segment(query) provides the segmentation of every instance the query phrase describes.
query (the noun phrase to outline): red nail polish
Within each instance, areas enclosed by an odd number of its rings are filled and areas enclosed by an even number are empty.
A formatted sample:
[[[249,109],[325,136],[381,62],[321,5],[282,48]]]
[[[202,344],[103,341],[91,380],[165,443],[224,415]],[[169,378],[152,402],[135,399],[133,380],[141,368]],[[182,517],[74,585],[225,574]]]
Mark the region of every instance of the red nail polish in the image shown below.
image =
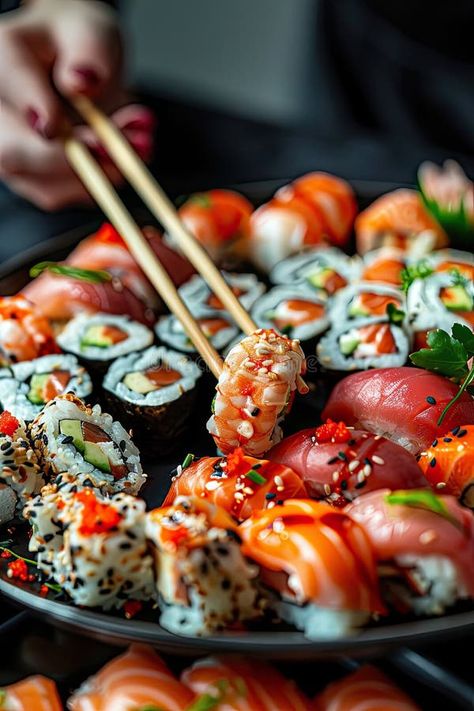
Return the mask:
[[[74,67],[73,71],[80,79],[82,85],[86,84],[92,86],[96,86],[99,82],[99,77],[96,71],[89,67],[82,66],[78,67]]]

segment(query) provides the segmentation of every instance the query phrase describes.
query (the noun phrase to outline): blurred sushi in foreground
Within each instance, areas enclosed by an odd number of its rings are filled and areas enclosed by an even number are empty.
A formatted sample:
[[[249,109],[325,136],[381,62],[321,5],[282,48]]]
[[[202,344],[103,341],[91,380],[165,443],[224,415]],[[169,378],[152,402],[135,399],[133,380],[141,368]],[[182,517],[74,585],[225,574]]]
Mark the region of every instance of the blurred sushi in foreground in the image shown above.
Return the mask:
[[[197,661],[182,673],[181,679],[200,699],[209,698],[208,708],[231,711],[310,711],[310,702],[298,689],[295,683],[285,677],[273,667],[262,661],[254,659],[245,659],[234,656],[208,657]],[[211,706],[213,698],[216,702]]]
[[[25,298],[20,295],[9,297],[0,297],[0,366],[7,366],[22,361],[31,360],[44,355],[59,352],[51,327],[41,311]]]
[[[192,462],[185,467],[179,467],[164,502],[164,506],[171,505],[178,496],[195,496],[209,501],[221,507],[237,520],[241,521],[246,519],[256,510],[273,507],[288,498],[302,498],[307,496],[305,487],[300,476],[287,466],[271,461],[258,459],[245,455],[241,449],[237,449],[226,457],[204,457]]]
[[[365,255],[363,268],[361,272],[361,280],[367,282],[376,282],[391,285],[398,288],[402,287],[402,274],[408,261],[408,257],[407,253],[400,249],[386,247],[374,250]]]
[[[309,249],[292,255],[276,264],[272,270],[269,277],[271,282],[277,285],[293,285],[301,283],[305,284],[322,296],[328,297],[332,296],[358,278],[361,267],[361,262],[357,256],[349,257],[343,252],[336,248],[322,246]]]
[[[331,394],[322,413],[322,419],[343,420],[347,425],[382,435],[406,448],[411,452],[416,454],[426,449],[435,439],[443,436],[447,430],[466,424],[474,424],[474,400],[469,394],[464,392],[448,411],[441,427],[437,424],[440,416],[446,406],[458,392],[459,388],[448,379],[419,368],[403,367],[399,368],[384,368],[348,375],[336,385]]]
[[[246,561],[242,554],[235,522],[226,511],[198,497],[185,497],[179,496],[173,505],[153,510],[146,515],[146,535],[153,547],[155,559],[156,589],[161,608],[160,625],[175,634],[205,636],[232,626],[241,626],[243,622],[257,618],[261,615],[261,604],[255,582],[257,568]]]
[[[88,373],[78,362],[74,355],[53,355],[43,356],[37,359],[16,364],[0,370],[0,404],[3,409],[8,410],[17,417],[28,422],[33,420],[42,410],[47,402],[67,392],[72,392],[80,398],[87,398],[91,395],[93,387],[91,379]]]
[[[398,687],[378,669],[370,665],[363,665],[355,671],[339,680],[330,684],[325,690],[314,699],[313,711],[374,711],[422,711],[419,707]]]
[[[140,461],[139,451],[122,425],[113,419],[110,414],[103,413],[99,405],[89,407],[74,395],[67,394],[50,401],[31,424],[30,436],[39,461],[46,471],[56,474],[66,472],[76,476],[78,485],[88,481],[103,492],[112,494],[122,491],[136,495],[146,479]]]
[[[31,676],[11,685],[1,688],[1,708],[7,711],[64,711],[55,682],[41,675]]]
[[[385,611],[380,601],[374,555],[368,539],[361,527],[340,511],[325,504],[308,500],[294,499],[268,510],[256,512],[239,527],[244,553],[260,566],[260,581],[269,592],[271,606],[281,619],[294,625],[310,639],[335,638],[353,633],[355,629],[367,623],[373,615]]]
[[[150,646],[133,644],[128,650],[108,663],[97,673],[86,681],[68,700],[68,708],[72,711],[125,711],[136,710],[185,711],[191,707],[194,697],[193,692],[175,678],[164,662]]]
[[[273,328],[291,338],[295,338],[305,343],[315,338],[327,329],[329,322],[325,300],[321,298],[305,284],[296,284],[292,286],[286,285],[274,287],[258,300],[252,309],[251,314],[252,318],[259,328],[269,329]]]
[[[352,428],[348,429],[344,423],[329,420],[319,427],[305,429],[286,438],[270,451],[268,455],[269,459],[291,468],[301,477],[310,497],[318,499],[327,499],[330,504],[341,506],[368,491],[387,487],[392,489],[405,488],[420,488],[428,485],[417,464],[415,457],[402,447],[380,436]]]
[[[40,491],[45,482],[36,457],[27,436],[25,425],[7,411],[3,411],[0,416],[0,524],[7,523],[17,515],[21,516],[22,510],[29,499]]]
[[[150,599],[153,589],[152,559],[149,553],[144,531],[145,502],[133,496],[119,494],[112,498],[105,498],[89,487],[77,490],[62,490],[50,485],[44,488],[40,496],[30,501],[25,510],[25,516],[32,526],[32,534],[29,545],[29,550],[37,553],[38,567],[58,583],[77,605],[107,609],[123,607],[127,600]]]
[[[418,183],[422,197],[429,211],[448,233],[452,237],[466,240],[467,247],[474,232],[474,184],[466,175],[460,165],[455,160],[448,160],[440,167],[429,161],[423,162],[418,169]]]
[[[154,346],[139,353],[132,353],[116,360],[109,369],[103,381],[103,388],[108,407],[125,427],[133,429],[135,441],[146,450],[148,455],[155,453],[162,455],[181,445],[181,439],[192,416],[197,394],[196,387],[201,374],[200,368],[188,358],[181,354],[163,347]]]
[[[425,476],[433,488],[444,494],[451,494],[457,497],[464,506],[474,509],[474,425],[465,425],[444,433],[444,436],[434,440],[429,448],[419,455],[419,465]]]
[[[416,190],[401,188],[381,196],[358,215],[355,221],[355,227],[357,251],[361,254],[385,246],[397,247],[402,249],[411,250],[415,249],[426,253],[434,249],[439,249],[447,244],[447,237],[443,229],[427,210],[420,195]]]
[[[453,496],[438,496],[429,490],[390,491],[386,488],[360,496],[345,509],[346,513],[361,526],[369,537],[377,557],[382,592],[385,600],[390,607],[402,613],[413,612],[418,615],[438,615],[461,598],[474,598],[474,518],[469,510],[460,505]]]

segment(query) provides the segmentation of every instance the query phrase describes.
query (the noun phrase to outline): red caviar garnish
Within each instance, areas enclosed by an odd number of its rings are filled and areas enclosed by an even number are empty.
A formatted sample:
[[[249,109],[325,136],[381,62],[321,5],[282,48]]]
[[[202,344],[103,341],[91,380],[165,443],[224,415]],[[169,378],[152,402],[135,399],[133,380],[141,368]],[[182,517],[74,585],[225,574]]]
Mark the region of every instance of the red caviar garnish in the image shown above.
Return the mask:
[[[47,596],[49,591],[47,586],[43,584],[44,585],[41,585],[39,592],[40,596],[44,598],[45,597]]]
[[[7,550],[3,550],[0,554],[0,557],[4,559],[8,559],[12,558],[12,554],[8,551]]]
[[[137,615],[142,609],[144,605],[140,601],[134,600],[128,600],[124,605],[123,609],[124,609],[125,616],[127,619],[131,619]]]
[[[120,244],[126,246],[123,239],[119,233],[112,225],[108,223],[104,223],[99,229],[95,235],[96,239],[105,242]]]
[[[78,531],[83,535],[91,535],[101,533],[108,532],[116,528],[118,524],[122,519],[122,515],[114,508],[110,505],[104,504],[98,501],[93,491],[89,489],[86,489],[77,493],[76,498],[83,504],[82,517],[82,521]]]
[[[184,526],[176,526],[178,527],[166,528],[162,528],[161,535],[160,533],[162,542],[165,546],[170,544],[176,547],[189,536],[189,530]]]
[[[226,460],[227,464],[226,468],[226,472],[229,476],[238,473],[242,470],[242,466],[244,463],[247,470],[249,468],[247,464],[245,464],[245,453],[241,447],[235,449],[227,456]]]
[[[337,423],[328,418],[325,423],[315,430],[314,437],[319,444],[330,443],[340,443],[347,442],[351,437],[351,433],[344,422],[341,421]]]
[[[13,436],[16,431],[20,425],[20,423],[9,411],[4,411],[0,416],[0,433],[9,436]]]
[[[27,564],[23,559],[16,559],[7,565],[8,570],[7,574],[9,578],[21,580],[21,581],[26,582],[30,580],[30,576]]]

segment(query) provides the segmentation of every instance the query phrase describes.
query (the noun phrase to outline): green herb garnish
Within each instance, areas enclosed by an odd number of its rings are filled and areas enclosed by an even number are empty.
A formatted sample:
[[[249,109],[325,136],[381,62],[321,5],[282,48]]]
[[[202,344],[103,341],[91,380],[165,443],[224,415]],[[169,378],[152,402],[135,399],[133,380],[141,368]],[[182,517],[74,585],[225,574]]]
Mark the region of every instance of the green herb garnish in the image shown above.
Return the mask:
[[[209,208],[213,205],[210,197],[204,193],[196,193],[191,196],[186,202],[186,204],[190,204],[195,205],[200,207]]]
[[[29,273],[31,277],[37,277],[45,271],[48,271],[54,274],[92,283],[96,284],[111,281],[112,277],[110,273],[104,270],[97,270],[83,269],[62,264],[51,261],[46,261],[36,264],[31,268]]]
[[[246,474],[245,476],[251,480],[254,483],[258,485],[262,485],[266,483],[267,482],[266,478],[262,476],[259,472],[254,469],[250,469]]]
[[[185,457],[181,466],[183,470],[190,466],[194,460],[195,456],[194,454],[190,453],[188,453]]]
[[[430,490],[400,490],[389,493],[384,500],[391,505],[402,505],[413,508],[429,511],[444,518],[457,528],[463,530],[462,525],[449,511],[442,499]]]
[[[462,275],[459,269],[455,268],[449,272],[452,277],[452,282],[453,286],[457,286],[466,287],[469,285],[469,279]]]
[[[29,565],[37,568],[38,564],[37,561],[27,558],[18,554],[9,548],[8,548],[0,544],[0,550],[6,552],[15,558],[22,560]],[[60,585],[55,583],[51,583],[45,582],[44,585],[49,589],[55,592],[61,593],[62,589]],[[1,702],[1,695],[0,700]]]
[[[280,328],[279,330],[282,335],[285,335],[289,337],[291,336],[294,329],[293,325],[289,324],[287,324]]]
[[[186,711],[211,711],[217,708],[220,704],[226,700],[226,697],[230,688],[230,682],[226,679],[219,679],[214,685],[215,693],[205,693],[198,698],[188,707]],[[243,695],[238,688],[238,694],[241,696],[246,694],[246,688]],[[240,678],[236,681],[241,681],[244,683]]]
[[[407,265],[401,270],[402,291],[407,292],[412,283],[417,279],[424,279],[430,276],[434,270],[430,267],[426,261],[423,260],[413,265]]]
[[[147,705],[136,709],[136,711],[164,711],[166,710],[161,707],[159,707],[152,705]]]
[[[446,406],[439,417],[437,425],[441,425],[448,411],[457,401],[474,380],[474,367],[470,367],[469,362],[474,355],[474,335],[469,328],[461,324],[457,323],[452,326],[452,335],[441,329],[429,332],[427,339],[428,348],[421,349],[410,355],[410,359],[415,365],[447,377],[460,385],[458,392]]]
[[[404,311],[400,309],[398,309],[394,303],[389,303],[386,308],[386,313],[388,317],[390,323],[395,324],[393,325],[398,325],[402,323],[406,315]]]

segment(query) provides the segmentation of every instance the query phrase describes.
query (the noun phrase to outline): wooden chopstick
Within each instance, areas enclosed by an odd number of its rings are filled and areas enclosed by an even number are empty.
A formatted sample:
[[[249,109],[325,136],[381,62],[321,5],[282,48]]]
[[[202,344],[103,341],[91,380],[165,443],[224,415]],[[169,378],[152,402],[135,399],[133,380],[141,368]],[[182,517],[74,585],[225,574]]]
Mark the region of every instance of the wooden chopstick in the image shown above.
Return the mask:
[[[173,282],[121,200],[110,181],[85,145],[69,135],[64,140],[66,157],[91,195],[126,242],[135,259],[156,289],[170,310],[179,320],[198,351],[214,375],[219,378],[223,365],[222,359],[202,331],[200,327],[182,300]]]
[[[225,307],[235,322],[245,334],[249,335],[258,328],[238,300],[205,250],[184,226],[174,205],[132,147],[112,121],[85,96],[77,96],[71,101],[76,110],[95,132],[115,163],[161,224],[176,241],[181,249]]]

